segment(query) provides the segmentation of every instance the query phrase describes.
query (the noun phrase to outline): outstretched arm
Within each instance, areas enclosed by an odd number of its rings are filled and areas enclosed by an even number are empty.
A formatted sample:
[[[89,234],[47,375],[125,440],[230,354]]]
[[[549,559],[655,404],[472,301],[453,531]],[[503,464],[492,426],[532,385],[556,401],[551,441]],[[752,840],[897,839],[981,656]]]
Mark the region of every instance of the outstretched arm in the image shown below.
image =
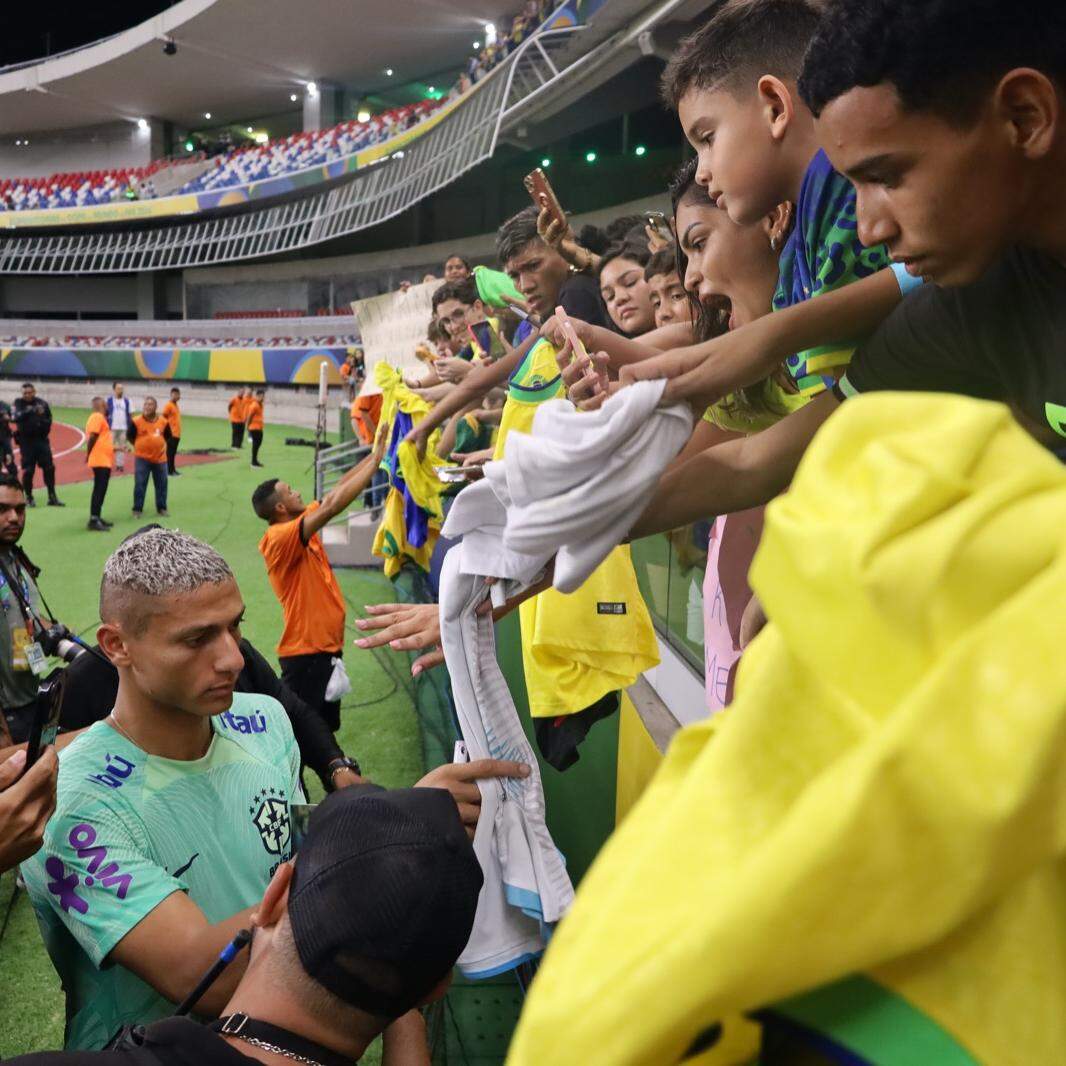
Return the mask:
[[[382,459],[387,441],[387,434],[380,434],[372,452],[342,478],[340,482],[328,493],[324,496],[318,508],[304,514],[301,520],[301,537],[305,544],[320,530],[345,509],[368,487]]]
[[[493,388],[506,382],[512,373],[518,368],[525,356],[540,338],[534,333],[517,349],[510,351],[499,360],[475,368],[456,387],[451,394],[434,407],[409,433],[406,440],[415,445],[422,457],[431,433],[448,418],[462,410],[472,403],[479,403]]]
[[[654,495],[630,533],[630,540],[677,528],[711,515],[727,514],[768,503],[789,485],[805,450],[822,424],[834,411],[839,401],[828,391],[766,431],[709,448],[678,467],[672,468],[661,480]]]
[[[622,369],[619,376],[623,383],[665,377],[669,379],[662,402],[685,400],[707,406],[740,388],[754,385],[776,370],[789,355],[816,347],[834,344],[851,344],[873,332],[901,300],[900,286],[892,270],[882,270],[869,277],[763,317],[709,342],[678,348]]]

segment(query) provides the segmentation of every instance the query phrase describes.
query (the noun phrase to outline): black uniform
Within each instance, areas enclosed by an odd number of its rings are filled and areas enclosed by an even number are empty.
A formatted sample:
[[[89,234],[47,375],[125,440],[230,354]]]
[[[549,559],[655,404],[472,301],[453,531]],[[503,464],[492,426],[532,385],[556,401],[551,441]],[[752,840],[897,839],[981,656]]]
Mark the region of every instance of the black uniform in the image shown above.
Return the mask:
[[[16,424],[16,438],[20,448],[22,468],[22,481],[28,501],[33,500],[33,479],[36,468],[40,465],[50,502],[56,501],[55,486],[55,469],[49,439],[53,419],[49,404],[38,396],[29,401],[19,396],[14,403],[13,417]]]
[[[13,443],[11,426],[12,412],[11,407],[4,401],[0,400],[0,464],[8,475],[17,478],[18,473],[13,454]]]

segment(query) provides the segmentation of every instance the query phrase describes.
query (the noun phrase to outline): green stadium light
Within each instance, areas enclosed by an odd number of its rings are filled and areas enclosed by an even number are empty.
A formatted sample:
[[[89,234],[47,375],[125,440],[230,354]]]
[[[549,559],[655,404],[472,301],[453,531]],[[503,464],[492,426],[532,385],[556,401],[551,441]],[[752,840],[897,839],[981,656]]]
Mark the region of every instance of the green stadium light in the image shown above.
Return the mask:
[[[637,145],[635,149],[635,155],[639,157],[644,156],[647,150],[644,145]]]
[[[590,164],[595,163],[598,157],[595,151],[589,150],[585,155],[585,161]]]
[[[547,168],[551,166],[552,161],[550,157],[543,157],[540,163],[541,168]]]
[[[194,144],[191,140],[187,140],[184,144],[185,150],[188,152],[192,152],[194,148]]]

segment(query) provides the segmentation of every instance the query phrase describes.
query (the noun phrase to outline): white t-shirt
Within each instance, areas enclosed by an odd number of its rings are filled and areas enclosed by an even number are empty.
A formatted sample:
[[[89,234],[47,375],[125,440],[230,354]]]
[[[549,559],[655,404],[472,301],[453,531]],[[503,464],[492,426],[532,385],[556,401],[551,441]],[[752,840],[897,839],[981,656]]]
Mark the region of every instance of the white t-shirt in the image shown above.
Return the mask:
[[[113,402],[112,431],[125,432],[128,430],[127,410],[125,397],[120,399],[115,398]]]

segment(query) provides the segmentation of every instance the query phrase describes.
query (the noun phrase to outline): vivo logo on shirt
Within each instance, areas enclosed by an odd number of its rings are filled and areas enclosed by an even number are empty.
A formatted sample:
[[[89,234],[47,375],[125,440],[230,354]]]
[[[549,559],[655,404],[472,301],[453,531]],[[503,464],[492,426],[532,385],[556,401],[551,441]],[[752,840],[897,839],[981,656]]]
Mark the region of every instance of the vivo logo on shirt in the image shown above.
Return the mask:
[[[267,729],[265,717],[262,713],[246,716],[232,713],[228,711],[219,716],[223,728],[230,729],[242,734],[265,733]]]
[[[120,788],[130,776],[136,765],[123,757],[107,754],[105,758],[106,766],[101,773],[86,776],[88,781],[99,783],[114,790]]]

